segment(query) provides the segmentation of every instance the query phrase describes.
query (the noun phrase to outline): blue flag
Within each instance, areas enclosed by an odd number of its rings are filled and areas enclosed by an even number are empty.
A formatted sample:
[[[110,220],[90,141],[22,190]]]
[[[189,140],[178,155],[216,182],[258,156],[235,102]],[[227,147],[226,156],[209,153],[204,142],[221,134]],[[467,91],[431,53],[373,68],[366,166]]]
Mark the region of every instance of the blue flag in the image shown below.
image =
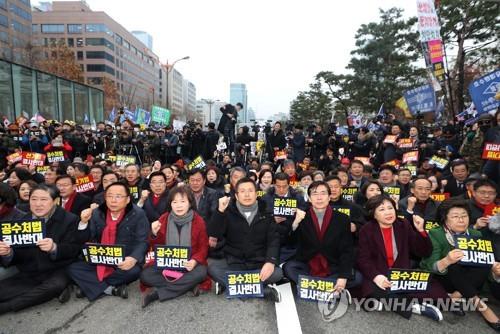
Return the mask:
[[[384,106],[384,103],[382,103],[376,116],[379,117],[379,116],[381,117],[385,117],[386,114]]]
[[[477,111],[479,115],[488,112],[496,110],[500,104],[500,100],[497,100],[495,97],[498,92],[500,92],[500,69],[499,69],[487,74],[472,82],[469,86],[469,93],[473,101]]]
[[[430,112],[434,112],[436,108],[435,92],[431,84],[427,84],[422,86],[409,90],[404,93],[404,96],[411,114],[415,116],[418,112],[423,113]]]

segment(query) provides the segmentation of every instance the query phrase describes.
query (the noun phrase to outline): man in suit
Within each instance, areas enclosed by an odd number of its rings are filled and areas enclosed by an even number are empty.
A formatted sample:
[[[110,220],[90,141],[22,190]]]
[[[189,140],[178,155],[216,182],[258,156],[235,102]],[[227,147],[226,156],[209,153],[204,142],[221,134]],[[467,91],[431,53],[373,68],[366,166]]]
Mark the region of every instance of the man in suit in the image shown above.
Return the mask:
[[[76,183],[75,178],[65,174],[57,177],[56,182],[56,186],[59,191],[60,195],[60,203],[61,207],[67,211],[79,216],[81,212],[85,209],[90,207],[91,202],[91,198],[76,192]]]
[[[61,302],[66,302],[70,296],[67,287],[70,281],[66,273],[66,267],[77,258],[81,245],[77,240],[76,235],[79,218],[55,204],[58,197],[57,189],[41,184],[31,189],[30,202],[30,212],[21,218],[26,220],[45,219],[45,238],[39,241],[36,246],[17,248],[10,247],[7,243],[0,241],[0,262],[4,267],[17,266],[19,273],[0,282],[0,314],[23,309],[31,306],[40,304],[59,296]]]
[[[451,163],[450,167],[451,169],[452,175],[446,179],[446,184],[444,188],[444,193],[450,193],[451,197],[459,196],[465,194],[467,191],[466,187],[465,182],[469,174],[467,163],[463,160],[456,160]]]
[[[150,187],[151,191],[143,190],[141,194],[141,198],[137,204],[138,206],[143,208],[150,223],[152,223],[160,218],[161,215],[166,212],[167,208],[167,200],[169,192],[168,193],[167,186],[166,177],[164,173],[160,171],[155,171],[150,176]]]
[[[188,177],[188,185],[193,193],[195,199],[196,205],[196,210],[207,224],[209,222],[213,214],[217,210],[218,202],[218,196],[216,191],[205,186],[206,182],[206,174],[202,170],[198,169],[194,169],[189,172]]]

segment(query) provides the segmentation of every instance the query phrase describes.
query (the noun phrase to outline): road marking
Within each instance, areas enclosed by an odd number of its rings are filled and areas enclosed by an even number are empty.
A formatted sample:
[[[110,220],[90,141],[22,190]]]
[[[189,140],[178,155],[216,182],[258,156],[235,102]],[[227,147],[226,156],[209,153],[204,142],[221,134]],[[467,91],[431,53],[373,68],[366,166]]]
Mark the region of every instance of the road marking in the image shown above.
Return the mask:
[[[276,315],[278,329],[278,333],[295,334],[302,334],[302,332],[295,302],[290,283],[279,285],[276,287],[281,294],[281,299],[282,299],[280,303],[275,303]]]

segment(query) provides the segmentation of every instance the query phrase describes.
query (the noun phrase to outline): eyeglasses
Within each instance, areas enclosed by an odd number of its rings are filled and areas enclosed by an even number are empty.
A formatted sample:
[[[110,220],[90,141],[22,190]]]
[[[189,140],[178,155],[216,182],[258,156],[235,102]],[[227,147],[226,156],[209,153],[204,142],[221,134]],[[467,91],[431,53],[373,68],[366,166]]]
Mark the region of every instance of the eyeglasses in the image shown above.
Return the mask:
[[[106,199],[115,200],[121,200],[128,197],[127,195],[114,195],[108,194],[110,195],[106,195]]]
[[[496,192],[494,191],[476,191],[476,193],[482,196],[496,196]]]
[[[460,216],[450,216],[449,219],[454,221],[463,220],[467,220],[469,218],[468,215],[464,215]]]

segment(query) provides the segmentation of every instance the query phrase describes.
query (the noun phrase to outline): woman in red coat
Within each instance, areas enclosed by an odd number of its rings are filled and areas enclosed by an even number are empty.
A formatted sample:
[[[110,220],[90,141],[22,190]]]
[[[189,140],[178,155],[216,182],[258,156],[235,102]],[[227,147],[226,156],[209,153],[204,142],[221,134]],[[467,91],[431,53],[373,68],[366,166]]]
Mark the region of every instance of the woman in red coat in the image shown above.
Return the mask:
[[[165,270],[155,267],[153,259],[142,272],[140,279],[142,284],[151,287],[143,293],[142,307],[145,307],[155,300],[163,301],[177,297],[197,287],[207,277],[207,264],[208,240],[205,221],[194,211],[195,205],[195,200],[193,195],[187,187],[176,187],[170,190],[167,202],[167,212],[162,215],[159,220],[152,223],[150,242],[152,249],[156,245],[190,247],[190,259],[184,264],[185,270]]]

